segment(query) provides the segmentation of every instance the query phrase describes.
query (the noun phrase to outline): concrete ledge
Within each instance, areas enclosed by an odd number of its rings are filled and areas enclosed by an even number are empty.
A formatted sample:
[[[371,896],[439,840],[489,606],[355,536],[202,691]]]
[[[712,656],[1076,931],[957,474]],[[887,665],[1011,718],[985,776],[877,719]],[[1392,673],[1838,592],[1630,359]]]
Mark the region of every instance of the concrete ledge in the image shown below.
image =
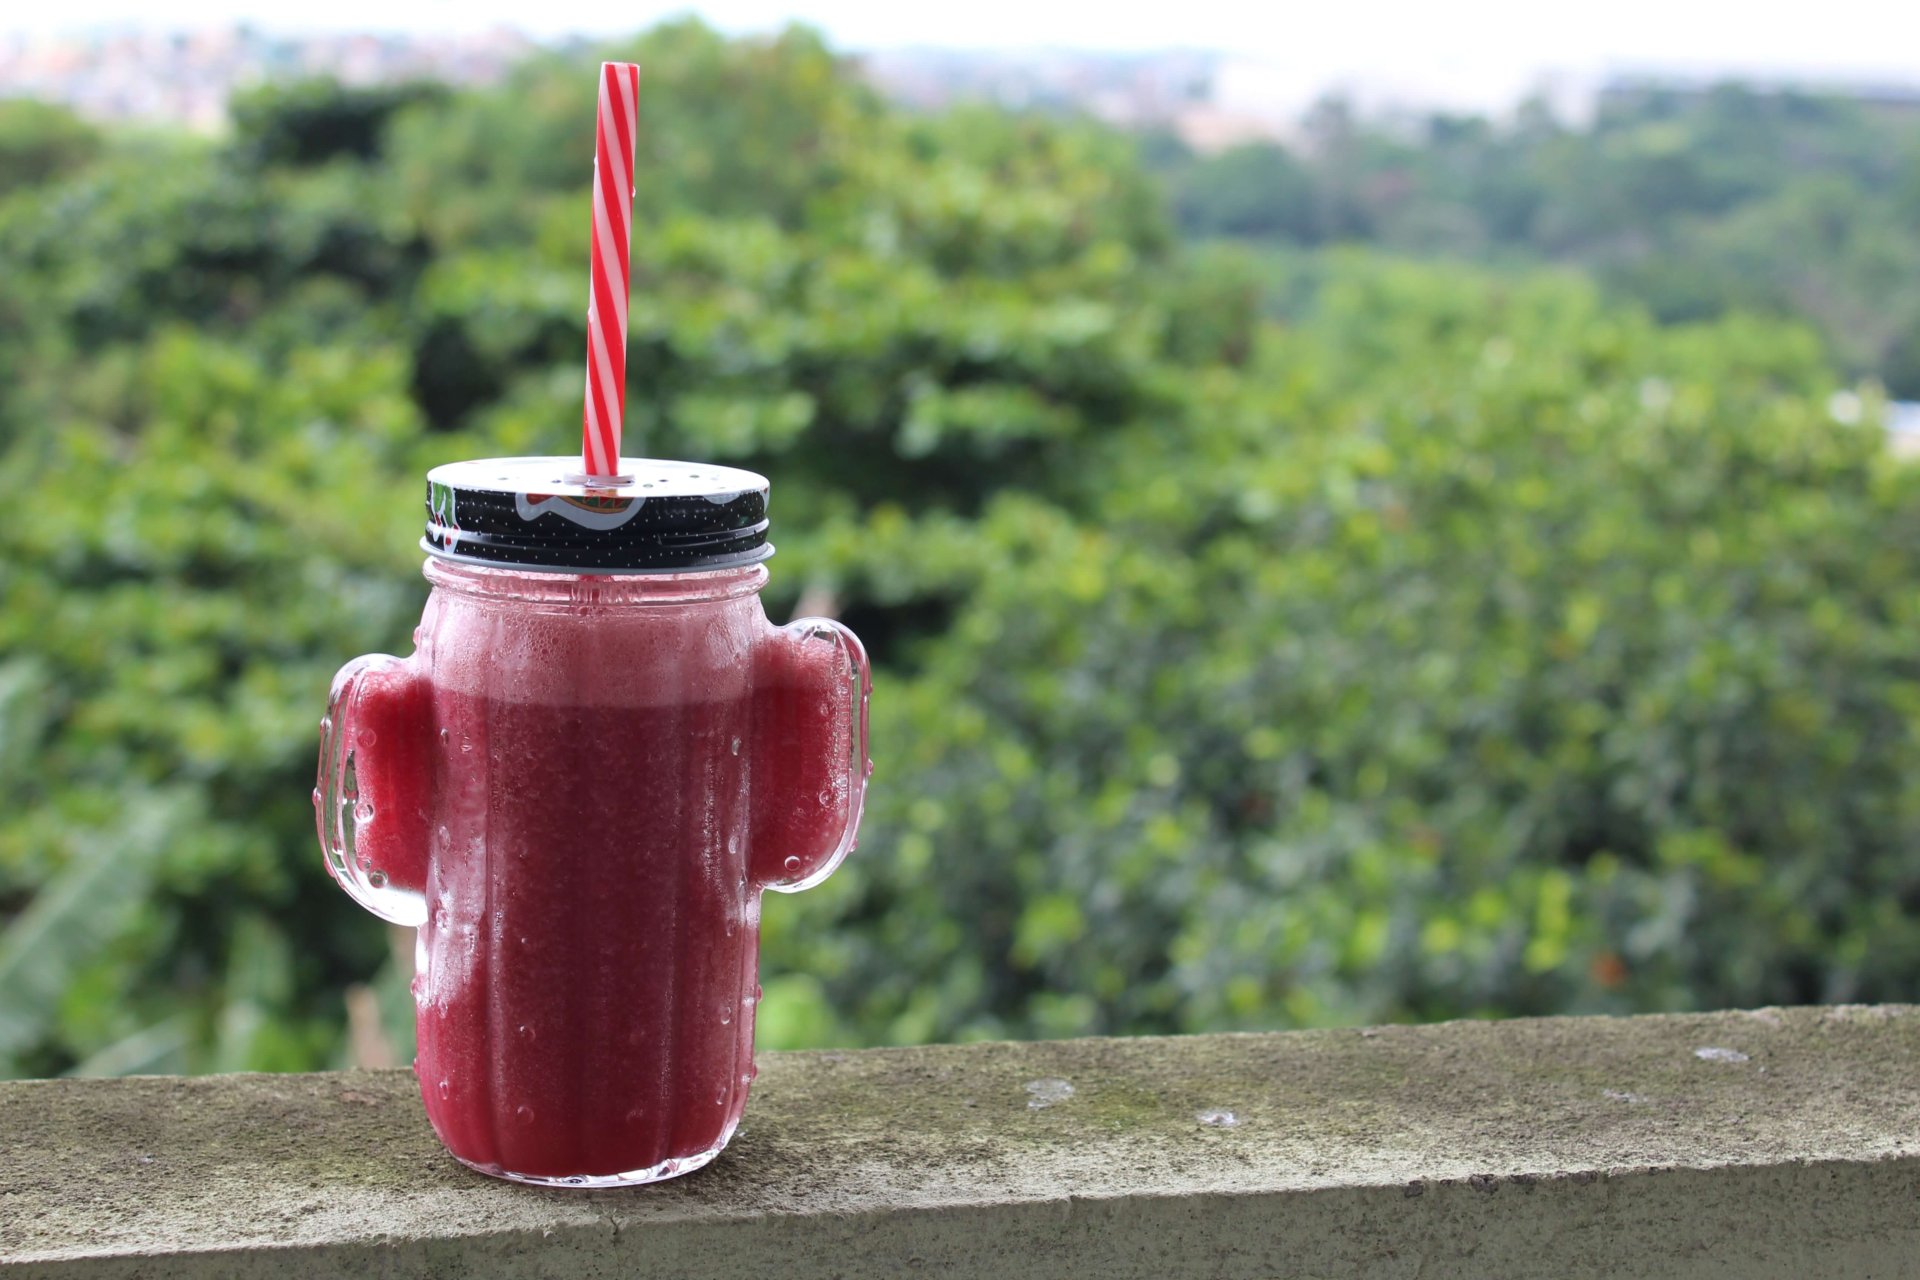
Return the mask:
[[[484,1276],[861,1277],[906,1275],[1111,1277],[1776,1276],[1920,1277],[1920,1008],[1885,1006],[1619,1019],[1560,1019],[1350,1031],[765,1055],[741,1135],[712,1168],[677,1182],[623,1192],[544,1192],[468,1173],[437,1148],[406,1072],[0,1084],[0,1273],[53,1277]]]

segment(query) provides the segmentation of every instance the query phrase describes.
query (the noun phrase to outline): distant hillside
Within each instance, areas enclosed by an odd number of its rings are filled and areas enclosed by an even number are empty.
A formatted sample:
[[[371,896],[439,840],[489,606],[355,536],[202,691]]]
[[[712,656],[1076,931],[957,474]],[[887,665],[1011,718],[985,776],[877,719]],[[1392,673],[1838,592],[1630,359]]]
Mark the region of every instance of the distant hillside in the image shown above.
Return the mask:
[[[1899,397],[1920,399],[1920,99],[1892,90],[1842,97],[1721,85],[1708,88],[1621,84],[1603,96],[1592,124],[1572,127],[1541,108],[1523,109],[1512,123],[1436,114],[1410,127],[1382,128],[1331,102],[1312,114],[1295,146],[1262,141],[1203,157],[1165,134],[1150,136],[1142,151],[1168,184],[1182,230],[1282,247],[1366,242],[1410,254],[1505,264],[1551,262],[1576,265],[1669,322],[1750,311],[1803,318],[1819,330],[1837,361],[1852,375],[1879,378]]]

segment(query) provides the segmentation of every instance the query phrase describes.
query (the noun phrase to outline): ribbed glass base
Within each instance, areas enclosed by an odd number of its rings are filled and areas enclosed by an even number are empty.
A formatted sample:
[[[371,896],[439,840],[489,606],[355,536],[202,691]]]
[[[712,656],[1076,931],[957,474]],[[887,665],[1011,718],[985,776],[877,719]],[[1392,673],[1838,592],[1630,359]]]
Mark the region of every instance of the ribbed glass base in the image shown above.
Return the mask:
[[[696,1171],[711,1162],[725,1147],[730,1131],[712,1149],[687,1156],[664,1160],[652,1166],[631,1171],[602,1175],[547,1176],[526,1174],[455,1157],[468,1167],[487,1175],[524,1184],[589,1189],[634,1186],[662,1181]]]

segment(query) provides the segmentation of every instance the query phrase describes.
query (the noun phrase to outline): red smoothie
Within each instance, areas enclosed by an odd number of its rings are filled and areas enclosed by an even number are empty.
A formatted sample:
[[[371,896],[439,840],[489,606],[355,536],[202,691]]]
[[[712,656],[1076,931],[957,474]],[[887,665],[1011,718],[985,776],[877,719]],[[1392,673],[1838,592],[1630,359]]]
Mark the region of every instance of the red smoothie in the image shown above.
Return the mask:
[[[752,1069],[760,890],[812,882],[842,854],[862,767],[849,771],[860,689],[857,669],[834,634],[770,627],[754,594],[764,570],[669,578],[608,580],[474,571],[433,563],[434,592],[409,663],[368,680],[358,696],[356,756],[361,803],[356,842],[362,868],[392,887],[423,892],[427,909],[417,948],[418,1076],[431,1122],[456,1157],[490,1172],[564,1181],[633,1180],[698,1167],[722,1147],[741,1117]]]

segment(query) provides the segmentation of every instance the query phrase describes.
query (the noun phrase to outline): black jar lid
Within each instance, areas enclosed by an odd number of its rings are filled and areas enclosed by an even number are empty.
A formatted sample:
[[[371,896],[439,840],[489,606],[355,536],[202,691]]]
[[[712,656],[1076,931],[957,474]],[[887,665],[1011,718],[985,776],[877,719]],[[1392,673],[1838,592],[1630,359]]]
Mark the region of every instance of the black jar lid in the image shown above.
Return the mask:
[[[422,546],[431,555],[451,561],[518,569],[589,574],[707,571],[748,565],[769,557],[775,549],[767,542],[769,481],[758,474],[728,467],[668,460],[624,459],[621,483],[586,482],[578,455],[481,459],[434,467],[427,476],[427,524]]]

